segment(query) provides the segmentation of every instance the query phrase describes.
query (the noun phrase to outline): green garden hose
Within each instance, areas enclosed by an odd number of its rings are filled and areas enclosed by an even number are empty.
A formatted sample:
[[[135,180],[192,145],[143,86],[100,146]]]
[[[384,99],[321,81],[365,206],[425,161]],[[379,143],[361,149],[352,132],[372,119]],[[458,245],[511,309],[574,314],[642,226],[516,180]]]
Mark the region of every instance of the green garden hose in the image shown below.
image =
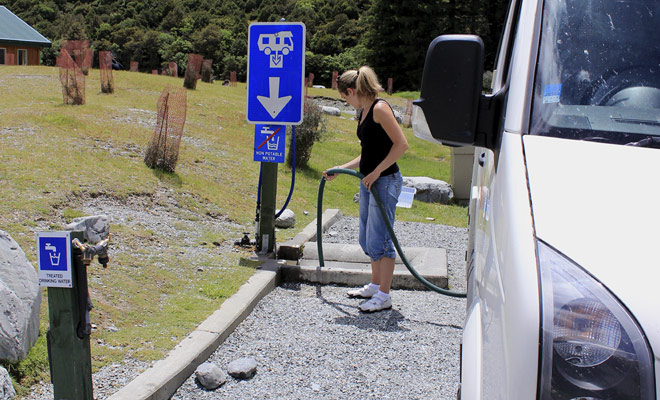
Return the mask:
[[[452,297],[466,298],[466,293],[453,292],[438,286],[430,282],[418,273],[412,266],[407,259],[400,246],[396,237],[392,226],[388,219],[380,198],[377,192],[373,191],[372,193],[382,216],[386,223],[387,228],[393,243],[401,259],[411,274],[429,289],[438,293]],[[325,179],[321,178],[318,192],[317,215],[317,243],[319,262],[320,267],[324,267],[324,261],[322,245],[322,210],[323,212],[322,202],[325,183]],[[346,174],[354,176],[361,179],[365,176],[359,172],[353,170],[337,168],[326,171],[327,175],[342,174]]]

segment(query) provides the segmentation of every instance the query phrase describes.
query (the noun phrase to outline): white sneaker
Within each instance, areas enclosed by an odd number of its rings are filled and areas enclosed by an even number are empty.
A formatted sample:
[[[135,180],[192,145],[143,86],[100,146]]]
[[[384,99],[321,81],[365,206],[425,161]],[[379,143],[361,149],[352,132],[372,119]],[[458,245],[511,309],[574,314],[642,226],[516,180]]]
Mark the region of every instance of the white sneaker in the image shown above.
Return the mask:
[[[378,296],[374,296],[365,302],[359,305],[359,309],[364,312],[374,312],[389,309],[392,307],[391,297],[389,297],[385,300],[384,300]]]
[[[370,298],[378,292],[380,290],[377,288],[373,288],[369,283],[361,288],[351,290],[347,292],[348,297],[353,298]]]

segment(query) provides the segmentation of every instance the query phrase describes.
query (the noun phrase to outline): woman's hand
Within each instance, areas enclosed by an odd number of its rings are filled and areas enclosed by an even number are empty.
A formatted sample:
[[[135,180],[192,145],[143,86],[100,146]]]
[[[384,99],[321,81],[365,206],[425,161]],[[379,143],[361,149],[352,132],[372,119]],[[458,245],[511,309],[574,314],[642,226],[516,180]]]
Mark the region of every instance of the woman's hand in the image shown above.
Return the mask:
[[[327,170],[322,172],[325,180],[328,181],[330,181],[336,178],[338,174],[327,174]],[[335,169],[340,168],[336,166],[329,169]]]
[[[369,175],[365,176],[362,180],[363,185],[369,190],[370,190],[375,181],[380,177],[380,173],[376,171],[372,171]]]

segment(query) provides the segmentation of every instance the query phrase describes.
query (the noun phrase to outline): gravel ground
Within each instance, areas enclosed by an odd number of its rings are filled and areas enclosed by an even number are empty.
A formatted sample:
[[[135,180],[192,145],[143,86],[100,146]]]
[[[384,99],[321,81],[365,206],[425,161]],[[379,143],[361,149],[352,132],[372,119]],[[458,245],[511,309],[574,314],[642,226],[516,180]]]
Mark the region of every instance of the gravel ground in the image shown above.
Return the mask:
[[[226,383],[214,391],[204,390],[191,375],[171,398],[179,400],[237,399],[454,399],[459,379],[459,345],[465,310],[465,300],[446,297],[427,291],[392,290],[393,309],[365,315],[357,310],[359,300],[346,298],[346,287],[289,283],[277,288],[264,298],[208,360],[225,370],[228,363],[242,357],[253,357],[258,363],[257,374],[250,380],[239,380],[229,377]],[[402,246],[442,247],[448,250],[448,265],[451,290],[465,291],[464,258],[467,236],[465,229],[427,223],[396,222],[395,231]],[[151,365],[128,358],[124,362],[102,368],[93,375],[95,399],[106,399]],[[324,242],[357,243],[357,218],[344,217],[332,226],[324,236]],[[25,400],[52,399],[52,385],[42,382]]]
[[[180,400],[209,399],[455,399],[459,377],[459,345],[465,310],[465,300],[445,297],[426,291],[393,290],[393,309],[373,314],[362,314],[357,309],[360,300],[346,298],[346,287],[290,283],[277,288],[262,300],[251,314],[217,350],[208,360],[224,370],[229,362],[244,357],[256,359],[258,366],[257,374],[251,380],[237,380],[230,377],[226,383],[215,391],[204,390],[191,376],[172,398]],[[454,290],[464,290],[464,254],[467,241],[466,230],[433,224],[399,222],[395,224],[395,230],[402,246],[444,247],[448,250],[450,283]],[[344,217],[325,234],[324,241],[339,243],[355,242],[357,235],[357,219]]]

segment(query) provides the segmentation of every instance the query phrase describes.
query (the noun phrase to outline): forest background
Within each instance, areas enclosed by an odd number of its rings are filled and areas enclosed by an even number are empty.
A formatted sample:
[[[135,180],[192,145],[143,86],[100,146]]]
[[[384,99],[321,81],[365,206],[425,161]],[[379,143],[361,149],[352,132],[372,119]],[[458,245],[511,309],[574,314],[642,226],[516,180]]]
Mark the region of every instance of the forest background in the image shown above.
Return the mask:
[[[219,80],[229,79],[229,73],[236,70],[238,81],[246,80],[248,27],[250,22],[303,21],[307,30],[306,73],[314,73],[314,84],[330,86],[333,71],[341,71],[367,64],[375,69],[382,81],[392,77],[395,91],[419,90],[426,51],[429,44],[436,36],[447,33],[467,33],[480,35],[484,41],[487,71],[492,68],[508,4],[508,0],[432,0],[412,1],[390,0],[138,0],[98,0],[60,1],[6,0],[4,5],[54,43],[42,52],[42,65],[54,65],[62,40],[89,39],[95,50],[109,50],[126,69],[132,60],[139,62],[139,70],[145,72],[164,68],[169,61],[176,61],[181,77],[185,72],[188,54],[194,53],[213,60],[214,76]]]

